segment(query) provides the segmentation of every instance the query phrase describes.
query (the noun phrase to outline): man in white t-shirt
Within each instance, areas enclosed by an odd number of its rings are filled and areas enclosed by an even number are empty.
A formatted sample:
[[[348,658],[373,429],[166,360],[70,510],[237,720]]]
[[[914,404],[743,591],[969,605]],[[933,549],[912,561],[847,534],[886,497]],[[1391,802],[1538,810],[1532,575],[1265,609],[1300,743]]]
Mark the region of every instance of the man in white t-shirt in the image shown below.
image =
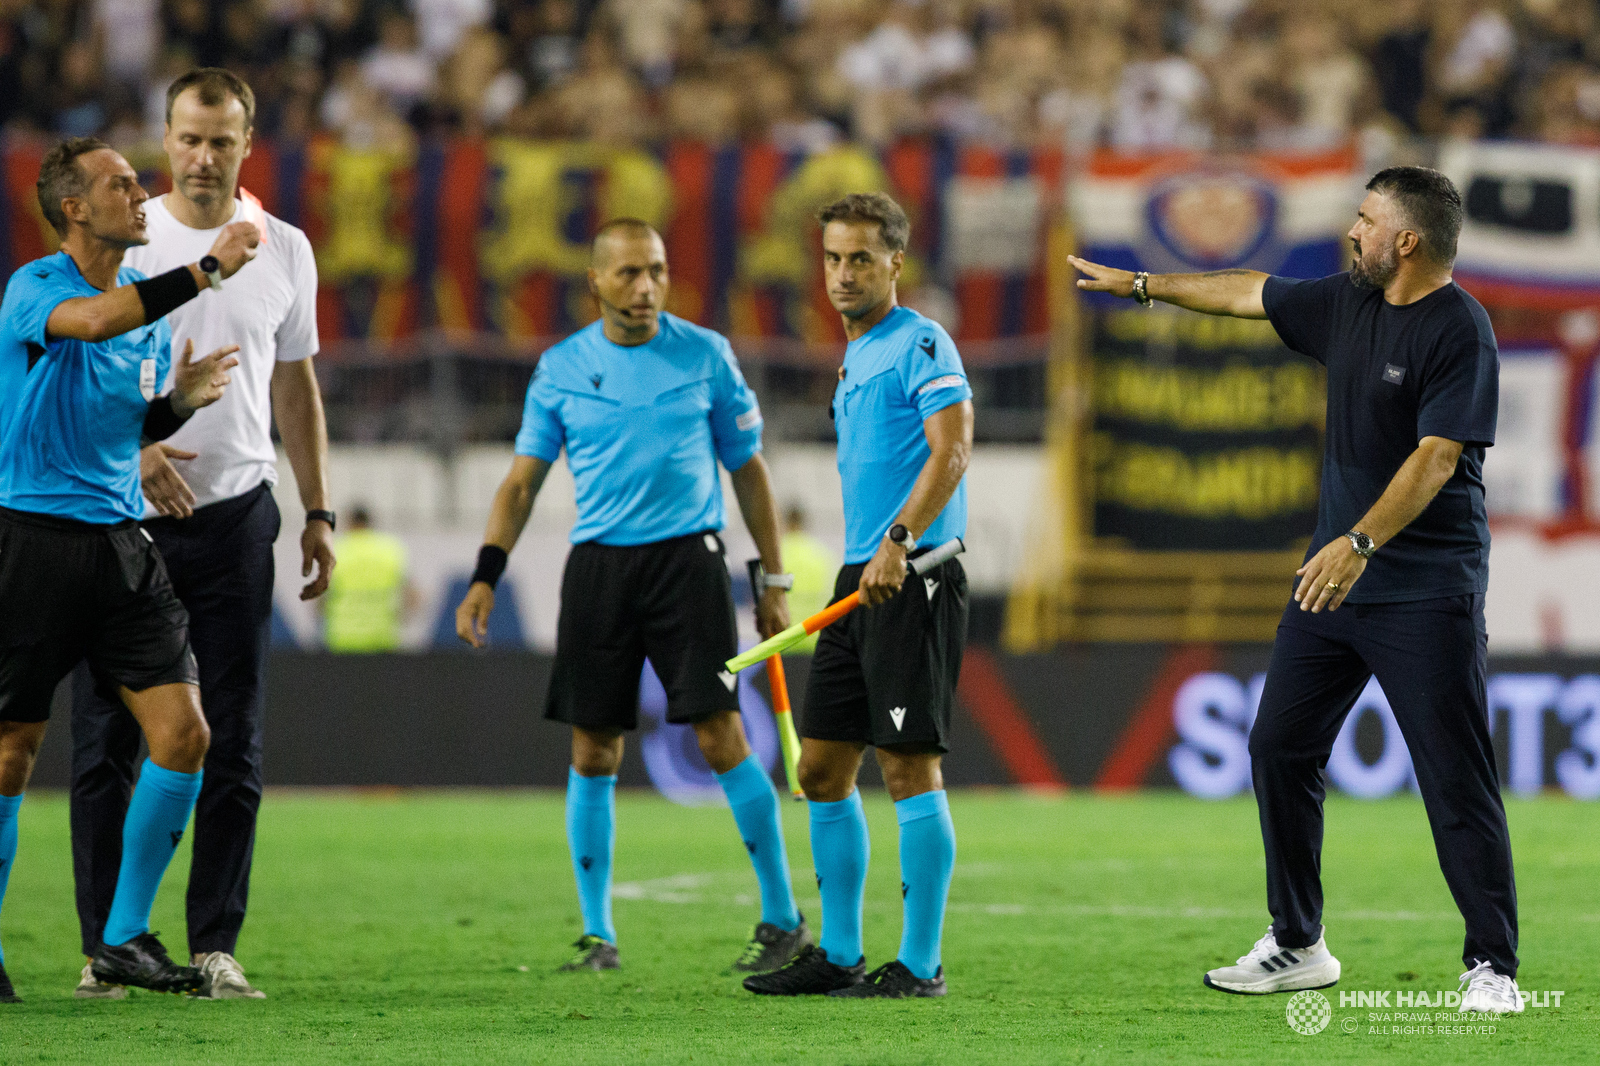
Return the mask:
[[[166,441],[143,450],[141,472],[148,505],[144,527],[161,551],[179,598],[187,609],[211,743],[194,817],[193,857],[187,896],[188,937],[192,960],[210,979],[201,993],[212,998],[260,998],[233,956],[245,913],[261,788],[262,718],[274,575],[273,547],[281,520],[270,488],[278,480],[270,425],[274,417],[308,517],[301,539],[308,600],[325,592],[334,560],[326,469],[326,427],[312,359],[319,348],[315,317],[317,279],[313,252],[304,232],[264,212],[246,192],[235,193],[240,166],[250,150],[254,100],[248,85],[225,69],[192,70],[168,88],[165,142],[175,189],[144,204],[149,243],[129,250],[123,262],[151,276],[206,255],[220,228],[237,219],[255,223],[263,237],[249,274],[217,283],[167,318],[176,342],[211,351],[218,336],[241,348],[226,399],[199,413]],[[99,947],[115,884],[139,735],[137,724],[121,705],[104,700],[81,667],[74,684],[71,818],[77,901],[85,955]],[[97,982],[87,966],[76,994],[81,998],[121,998],[122,988]]]

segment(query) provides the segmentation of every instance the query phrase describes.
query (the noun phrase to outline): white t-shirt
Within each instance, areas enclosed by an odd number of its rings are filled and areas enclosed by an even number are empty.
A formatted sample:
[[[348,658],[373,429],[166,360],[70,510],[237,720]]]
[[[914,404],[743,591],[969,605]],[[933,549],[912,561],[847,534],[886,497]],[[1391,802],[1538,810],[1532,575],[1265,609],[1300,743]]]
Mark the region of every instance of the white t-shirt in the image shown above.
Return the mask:
[[[264,482],[276,484],[275,450],[271,438],[271,381],[275,363],[308,359],[319,351],[316,321],[317,274],[310,242],[302,231],[269,214],[250,212],[238,200],[231,221],[265,219],[266,237],[255,258],[223,283],[221,291],[207,289],[167,316],[172,333],[174,369],[188,339],[194,340],[193,360],[225,345],[238,344],[239,365],[231,371],[231,383],[219,401],[196,412],[166,443],[199,454],[196,459],[175,464],[203,506],[240,496]],[[159,197],[144,204],[150,243],[127,250],[123,263],[151,277],[200,260],[209,252],[221,229],[197,230],[177,221]],[[146,518],[156,514],[147,504]]]

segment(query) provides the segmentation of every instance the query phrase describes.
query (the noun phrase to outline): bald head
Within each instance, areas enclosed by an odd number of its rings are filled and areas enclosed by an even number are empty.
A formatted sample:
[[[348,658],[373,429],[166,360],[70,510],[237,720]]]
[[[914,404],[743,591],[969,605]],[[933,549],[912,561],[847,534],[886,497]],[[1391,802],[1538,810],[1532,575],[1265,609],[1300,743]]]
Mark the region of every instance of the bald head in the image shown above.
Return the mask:
[[[597,232],[592,243],[591,254],[591,269],[603,270],[621,249],[640,243],[660,248],[664,259],[664,245],[658,232],[646,222],[633,218],[619,218],[606,222]]]
[[[669,283],[664,243],[658,233],[644,221],[624,218],[608,222],[596,233],[588,276],[591,290],[599,305],[606,336],[615,343],[629,345],[645,343],[656,334],[660,312],[665,305]]]

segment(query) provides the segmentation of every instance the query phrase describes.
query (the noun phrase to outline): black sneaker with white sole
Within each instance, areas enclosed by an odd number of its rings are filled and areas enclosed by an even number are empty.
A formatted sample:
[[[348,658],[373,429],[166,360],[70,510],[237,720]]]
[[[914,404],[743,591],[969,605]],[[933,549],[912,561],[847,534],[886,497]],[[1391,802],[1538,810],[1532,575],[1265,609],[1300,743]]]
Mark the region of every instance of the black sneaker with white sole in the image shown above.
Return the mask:
[[[174,964],[155,933],[146,932],[121,945],[102,945],[89,966],[93,976],[106,984],[133,986],[159,992],[183,993],[202,988],[206,978],[198,968]]]
[[[795,957],[805,946],[813,943],[802,914],[795,929],[787,931],[772,923],[762,922],[756,926],[751,939],[732,968],[735,972],[766,973],[782,967]]]
[[[585,970],[596,971],[620,969],[620,961],[617,946],[597,935],[585,934],[573,945],[577,950],[574,956],[559,968],[559,972],[573,972]]]
[[[756,994],[790,996],[827,994],[859,984],[865,973],[864,958],[851,967],[840,966],[829,961],[825,951],[815,945],[807,944],[785,966],[768,973],[756,974],[744,979],[742,987]]]
[[[916,976],[900,960],[894,960],[875,970],[857,985],[829,992],[828,996],[840,998],[931,998],[946,996],[947,990],[941,965],[932,978],[923,979]]]
[[[23,1001],[16,994],[4,967],[0,964],[0,1004],[9,1003],[19,1003]]]

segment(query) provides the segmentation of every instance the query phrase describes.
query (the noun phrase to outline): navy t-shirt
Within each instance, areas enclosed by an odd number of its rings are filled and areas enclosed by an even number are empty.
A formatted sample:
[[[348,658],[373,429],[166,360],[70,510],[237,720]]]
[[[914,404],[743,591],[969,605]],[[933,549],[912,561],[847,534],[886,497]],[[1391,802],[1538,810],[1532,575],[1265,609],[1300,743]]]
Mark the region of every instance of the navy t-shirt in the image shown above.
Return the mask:
[[[1423,437],[1436,436],[1464,444],[1456,471],[1420,516],[1377,551],[1347,598],[1348,603],[1393,603],[1487,592],[1489,537],[1482,472],[1485,449],[1494,443],[1498,403],[1498,350],[1486,311],[1473,297],[1451,282],[1409,306],[1387,304],[1380,289],[1356,286],[1345,273],[1305,282],[1270,276],[1262,293],[1269,319],[1286,345],[1327,367],[1326,446],[1317,526],[1306,559],[1353,528],[1374,505]]]

